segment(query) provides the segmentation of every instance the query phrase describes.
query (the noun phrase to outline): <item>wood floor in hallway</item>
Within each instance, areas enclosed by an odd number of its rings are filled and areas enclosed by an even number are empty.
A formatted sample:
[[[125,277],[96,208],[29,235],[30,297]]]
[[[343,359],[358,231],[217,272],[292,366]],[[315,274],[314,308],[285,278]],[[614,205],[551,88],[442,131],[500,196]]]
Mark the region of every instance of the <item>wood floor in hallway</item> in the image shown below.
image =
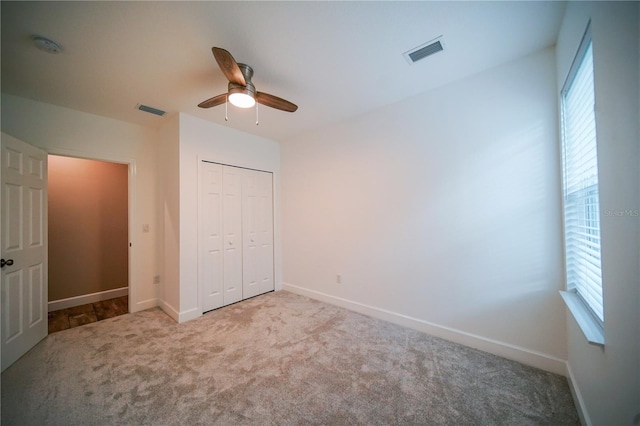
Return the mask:
[[[49,312],[48,317],[48,332],[52,333],[114,317],[128,313],[128,295],[120,297],[98,302],[82,305],[60,310]]]

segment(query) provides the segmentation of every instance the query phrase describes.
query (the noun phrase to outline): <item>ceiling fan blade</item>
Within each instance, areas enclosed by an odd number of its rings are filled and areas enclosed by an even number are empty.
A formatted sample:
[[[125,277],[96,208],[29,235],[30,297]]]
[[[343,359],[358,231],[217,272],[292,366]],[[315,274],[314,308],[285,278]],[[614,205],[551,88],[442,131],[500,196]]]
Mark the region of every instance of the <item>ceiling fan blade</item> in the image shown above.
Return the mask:
[[[216,47],[212,47],[213,54],[221,70],[229,81],[229,82],[237,84],[242,86],[246,86],[246,81],[237,63],[231,54],[227,50]]]
[[[202,102],[198,105],[198,107],[203,108],[209,108],[220,105],[226,102],[227,98],[227,93],[223,93],[223,94],[218,95]]]
[[[273,95],[267,93],[261,92],[257,92],[255,96],[257,102],[264,105],[277,109],[288,112],[295,112],[298,108],[298,106],[288,101]]]

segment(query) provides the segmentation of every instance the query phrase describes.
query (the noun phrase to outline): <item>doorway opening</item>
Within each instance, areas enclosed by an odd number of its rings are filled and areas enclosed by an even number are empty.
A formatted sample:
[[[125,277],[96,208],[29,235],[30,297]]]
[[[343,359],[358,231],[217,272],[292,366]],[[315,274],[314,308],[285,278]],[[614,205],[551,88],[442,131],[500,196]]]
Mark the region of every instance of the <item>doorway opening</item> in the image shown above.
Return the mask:
[[[55,155],[48,155],[48,291],[49,333],[97,321],[129,312],[129,240],[129,164]]]

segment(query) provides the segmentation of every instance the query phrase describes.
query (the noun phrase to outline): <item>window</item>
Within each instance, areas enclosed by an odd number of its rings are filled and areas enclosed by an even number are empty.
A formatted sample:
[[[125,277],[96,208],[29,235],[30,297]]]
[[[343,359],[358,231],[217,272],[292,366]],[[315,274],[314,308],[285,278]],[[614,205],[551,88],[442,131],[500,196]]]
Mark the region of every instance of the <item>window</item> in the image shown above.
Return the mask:
[[[563,178],[564,200],[565,252],[567,290],[576,294],[595,318],[598,325],[602,328],[604,316],[600,252],[600,226],[598,172],[592,43],[588,28],[561,93]]]

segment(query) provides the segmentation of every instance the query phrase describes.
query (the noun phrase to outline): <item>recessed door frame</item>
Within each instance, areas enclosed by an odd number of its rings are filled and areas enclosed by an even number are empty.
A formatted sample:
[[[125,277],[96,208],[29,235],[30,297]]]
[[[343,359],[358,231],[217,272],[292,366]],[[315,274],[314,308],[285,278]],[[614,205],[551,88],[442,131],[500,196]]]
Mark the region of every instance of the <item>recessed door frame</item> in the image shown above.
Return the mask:
[[[81,159],[94,160],[128,165],[128,240],[129,244],[128,251],[128,287],[129,291],[128,302],[128,309],[130,313],[137,312],[135,308],[138,302],[137,293],[138,284],[134,278],[133,270],[132,266],[138,264],[136,252],[133,248],[137,246],[138,243],[134,225],[136,208],[136,178],[137,172],[135,159],[104,154],[89,154],[77,151],[52,147],[46,149],[47,154]]]

